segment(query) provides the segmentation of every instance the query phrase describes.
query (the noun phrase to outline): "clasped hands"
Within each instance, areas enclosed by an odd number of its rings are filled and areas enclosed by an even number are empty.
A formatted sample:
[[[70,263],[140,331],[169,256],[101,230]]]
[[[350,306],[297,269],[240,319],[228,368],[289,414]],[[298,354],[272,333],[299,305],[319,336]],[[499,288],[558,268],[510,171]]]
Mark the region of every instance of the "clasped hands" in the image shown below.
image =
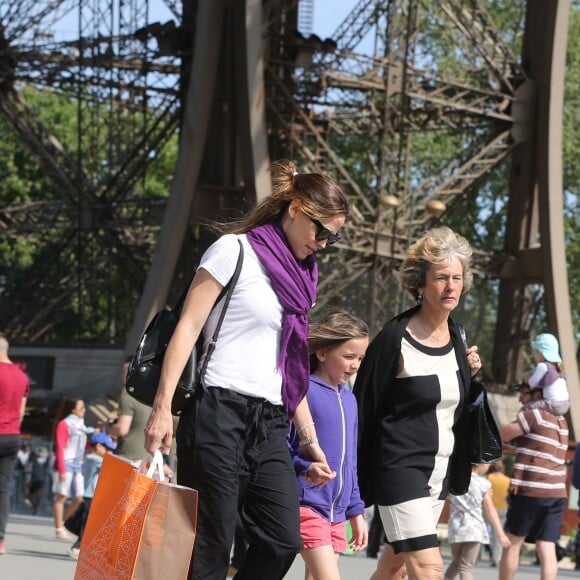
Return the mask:
[[[336,472],[330,469],[327,462],[326,457],[321,447],[317,443],[307,446],[301,447],[301,454],[307,459],[313,460],[304,477],[307,482],[317,485],[317,487],[321,487],[336,477]]]

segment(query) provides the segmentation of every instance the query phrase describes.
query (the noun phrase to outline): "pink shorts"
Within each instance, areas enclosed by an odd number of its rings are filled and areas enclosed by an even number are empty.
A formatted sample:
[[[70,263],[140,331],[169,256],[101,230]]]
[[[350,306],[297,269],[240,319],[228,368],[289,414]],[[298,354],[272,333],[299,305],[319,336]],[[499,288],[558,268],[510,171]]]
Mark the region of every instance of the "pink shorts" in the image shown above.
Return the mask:
[[[346,530],[345,522],[335,523],[330,523],[312,509],[300,506],[300,529],[303,542],[303,549],[311,549],[323,546],[332,546],[334,553],[342,553],[347,551]]]

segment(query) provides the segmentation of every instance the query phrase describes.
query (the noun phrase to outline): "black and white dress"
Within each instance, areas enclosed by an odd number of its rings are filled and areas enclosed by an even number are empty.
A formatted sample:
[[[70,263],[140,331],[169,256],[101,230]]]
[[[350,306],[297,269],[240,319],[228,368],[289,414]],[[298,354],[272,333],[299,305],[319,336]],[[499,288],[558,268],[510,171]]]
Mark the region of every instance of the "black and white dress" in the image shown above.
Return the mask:
[[[406,332],[401,342],[401,355],[404,365],[394,381],[391,392],[391,411],[382,424],[383,441],[387,442],[381,471],[390,501],[388,505],[379,506],[387,539],[397,552],[423,549],[437,544],[436,527],[448,492],[446,482],[449,460],[454,447],[453,426],[455,422],[455,414],[460,399],[458,367],[452,343],[436,348],[425,346],[415,340]]]

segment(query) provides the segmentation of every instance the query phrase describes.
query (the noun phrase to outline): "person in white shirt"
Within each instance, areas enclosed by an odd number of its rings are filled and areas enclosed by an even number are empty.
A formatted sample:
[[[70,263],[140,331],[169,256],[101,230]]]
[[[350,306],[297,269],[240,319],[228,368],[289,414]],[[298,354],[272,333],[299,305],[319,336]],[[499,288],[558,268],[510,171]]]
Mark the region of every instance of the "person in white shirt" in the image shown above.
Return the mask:
[[[301,547],[297,483],[287,446],[290,419],[301,434],[300,447],[313,459],[324,461],[305,396],[309,384],[308,313],[316,300],[317,270],[315,253],[342,238],[340,231],[350,210],[347,197],[330,177],[314,173],[298,174],[293,162],[275,162],[272,174],[272,192],[252,212],[227,227],[220,238],[206,251],[189,289],[179,321],[166,352],[156,398],[145,431],[147,452],[170,451],[173,428],[171,405],[177,382],[201,332],[206,350],[223,307],[223,299],[213,306],[233,274],[243,247],[242,268],[223,321],[219,338],[192,406],[181,415],[177,432],[177,483],[199,490],[200,498],[195,552],[190,569],[191,580],[223,580],[227,573],[236,520],[239,513],[250,545],[235,579],[283,578]],[[323,479],[329,480],[336,475],[327,467]]]

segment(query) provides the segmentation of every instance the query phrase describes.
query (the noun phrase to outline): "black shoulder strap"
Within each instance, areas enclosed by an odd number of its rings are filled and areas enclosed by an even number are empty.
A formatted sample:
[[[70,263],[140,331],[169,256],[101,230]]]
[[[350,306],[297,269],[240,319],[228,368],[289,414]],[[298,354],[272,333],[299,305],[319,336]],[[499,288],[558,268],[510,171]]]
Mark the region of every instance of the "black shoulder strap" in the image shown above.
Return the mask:
[[[222,289],[214,305],[218,303],[228,291],[231,285],[236,283],[240,272],[243,260],[243,249],[241,241],[238,238],[238,242],[240,247],[240,251],[236,268],[232,277]],[[185,301],[188,292],[196,273],[195,271],[190,281],[184,288],[175,304],[171,310],[180,313]],[[225,307],[227,308],[227,302]],[[221,323],[221,317],[220,319],[220,325]]]
[[[228,284],[225,286],[216,303],[220,301],[225,291],[225,302],[209,345],[201,368],[198,375],[202,384],[206,369],[210,358],[215,348],[221,327],[233,292],[241,271],[244,257],[244,251],[242,243],[240,239],[238,239],[239,247],[239,254],[235,270]]]

